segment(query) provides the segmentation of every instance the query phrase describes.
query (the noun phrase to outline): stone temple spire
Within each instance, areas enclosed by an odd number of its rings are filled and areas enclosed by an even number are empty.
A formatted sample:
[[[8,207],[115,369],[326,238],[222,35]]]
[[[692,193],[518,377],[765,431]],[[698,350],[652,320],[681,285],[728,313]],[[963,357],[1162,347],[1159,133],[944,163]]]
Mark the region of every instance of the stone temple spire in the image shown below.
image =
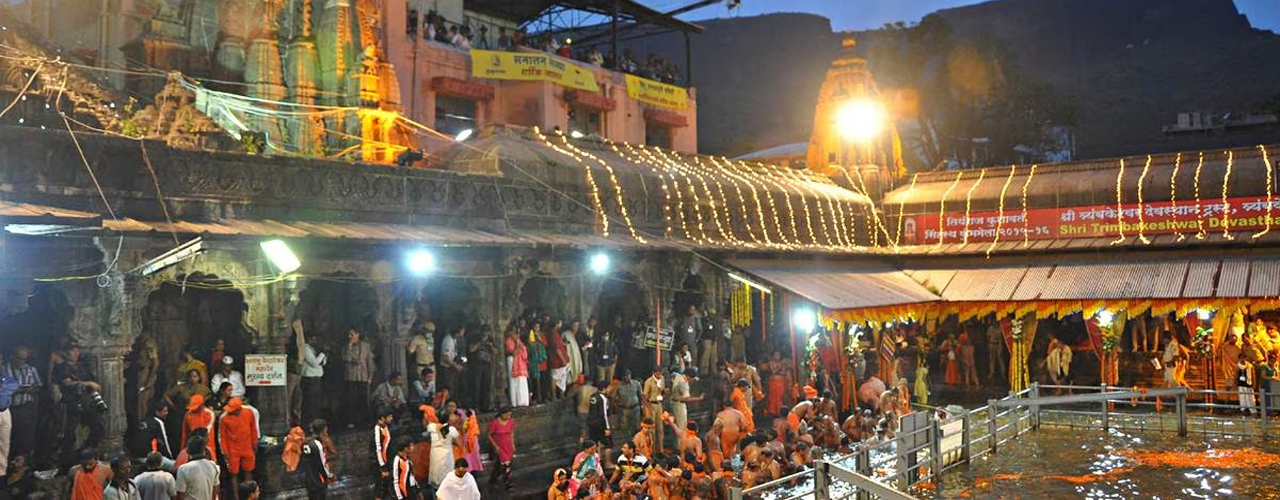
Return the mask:
[[[824,173],[841,183],[849,185],[875,198],[902,171],[901,149],[896,130],[886,109],[884,100],[865,59],[857,51],[857,43],[850,32],[845,32],[841,53],[833,62],[820,89],[815,114],[815,120],[806,157],[808,168]],[[875,133],[864,137],[850,137],[847,130],[849,120],[845,116],[851,106],[871,111],[858,114],[857,120],[877,122],[861,124],[876,129]]]

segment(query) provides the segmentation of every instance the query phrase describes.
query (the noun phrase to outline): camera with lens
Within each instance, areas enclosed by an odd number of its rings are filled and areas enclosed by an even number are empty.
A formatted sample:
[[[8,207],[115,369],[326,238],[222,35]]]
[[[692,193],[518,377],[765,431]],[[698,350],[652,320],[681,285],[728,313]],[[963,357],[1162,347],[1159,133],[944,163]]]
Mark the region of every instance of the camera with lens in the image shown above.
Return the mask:
[[[108,411],[109,407],[102,395],[99,391],[93,391],[87,396],[93,408],[101,413],[105,413]]]

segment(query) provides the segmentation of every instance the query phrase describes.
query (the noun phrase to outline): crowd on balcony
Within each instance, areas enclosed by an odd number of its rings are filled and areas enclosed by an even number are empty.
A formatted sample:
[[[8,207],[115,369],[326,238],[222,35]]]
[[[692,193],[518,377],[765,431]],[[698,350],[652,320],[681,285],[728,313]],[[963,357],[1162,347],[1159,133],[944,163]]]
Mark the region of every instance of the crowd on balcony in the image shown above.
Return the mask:
[[[642,58],[635,56],[631,49],[625,49],[622,58],[618,59],[612,52],[608,54],[602,53],[598,44],[586,48],[574,46],[570,38],[561,39],[551,34],[529,35],[524,27],[510,30],[505,27],[497,27],[493,33],[488,25],[482,24],[474,30],[467,24],[451,23],[433,9],[424,16],[412,9],[408,16],[407,33],[414,37],[420,36],[425,40],[449,45],[465,50],[471,49],[513,51],[524,49],[539,50],[600,67],[635,75],[669,84],[682,85],[681,71],[674,63],[652,52]]]

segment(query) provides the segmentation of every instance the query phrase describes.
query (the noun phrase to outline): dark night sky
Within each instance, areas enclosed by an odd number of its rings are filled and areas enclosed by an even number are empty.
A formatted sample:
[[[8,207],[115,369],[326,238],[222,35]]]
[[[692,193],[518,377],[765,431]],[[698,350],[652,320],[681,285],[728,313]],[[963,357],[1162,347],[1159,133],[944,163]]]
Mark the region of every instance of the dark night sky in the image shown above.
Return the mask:
[[[903,21],[910,22],[919,21],[924,15],[940,9],[978,3],[974,0],[742,0],[742,5],[731,15],[746,16],[777,12],[803,12],[819,14],[831,19],[835,30],[876,28],[887,22]],[[1280,0],[1235,0],[1238,9],[1248,17],[1254,27],[1280,32]],[[690,19],[704,19],[729,15],[725,5],[720,5],[701,9],[684,16]],[[642,0],[648,5],[664,11],[691,3],[693,0]]]

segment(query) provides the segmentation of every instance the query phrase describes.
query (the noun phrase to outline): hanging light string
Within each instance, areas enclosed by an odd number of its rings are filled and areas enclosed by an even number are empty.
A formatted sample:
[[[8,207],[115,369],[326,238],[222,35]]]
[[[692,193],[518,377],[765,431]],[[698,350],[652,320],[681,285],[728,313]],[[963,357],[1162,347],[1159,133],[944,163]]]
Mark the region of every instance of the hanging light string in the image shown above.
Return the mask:
[[[964,171],[960,170],[955,179],[944,193],[940,201],[938,236],[938,240],[934,248],[939,248],[943,245],[945,238],[945,227],[946,211],[945,213],[946,200],[949,195],[956,187],[963,176]]]
[[[632,238],[641,243],[647,243],[646,239],[638,233],[636,228],[632,221],[625,201],[622,187],[611,164],[589,152],[577,147],[570,142],[569,137],[561,132],[559,135],[563,145],[576,154],[590,158],[604,167],[614,188],[615,196],[615,202],[618,207],[620,215]]]
[[[609,235],[609,221],[602,202],[599,188],[594,179],[592,168],[577,155],[554,144],[541,132],[540,128],[535,126],[532,130],[534,134],[542,143],[555,151],[573,159],[581,165],[583,169],[585,179],[589,188],[589,192],[600,227],[602,235],[607,238]]]
[[[765,220],[765,210],[760,198],[756,184],[732,166],[726,166],[720,163],[716,157],[708,157],[708,161],[730,176],[743,182],[748,188],[756,208],[754,212],[759,223],[760,234],[765,244],[770,245],[774,244],[768,232],[768,226]],[[772,202],[772,198],[768,198],[771,211],[780,242],[786,243],[786,238],[779,220],[778,213]],[[745,203],[741,205],[744,219],[749,221],[751,217]],[[795,224],[794,213],[791,226],[794,230]],[[790,245],[796,245],[793,240]]]
[[[1265,212],[1265,226],[1263,230],[1252,235],[1251,239],[1257,239],[1270,232],[1273,221],[1273,196],[1272,192],[1273,188],[1273,165],[1269,158],[1268,151],[1264,145],[1258,145],[1266,172],[1266,190],[1265,201],[1266,205]]]
[[[1145,232],[1146,228],[1145,221],[1143,192],[1145,180],[1147,176],[1152,163],[1152,156],[1148,154],[1145,163],[1139,179],[1137,188],[1138,214],[1138,239],[1145,245],[1151,244],[1151,240],[1146,237]]]
[[[720,192],[726,218],[729,222],[730,231],[736,241],[753,246],[758,245],[773,246],[772,242],[768,241],[762,236],[757,236],[753,230],[752,223],[753,219],[750,213],[738,179],[732,171],[721,169],[714,169],[702,162],[703,157],[695,156],[693,162],[706,172],[718,171],[723,173],[725,178],[732,186],[737,199],[746,239],[739,239],[736,235],[733,222],[735,219],[732,212],[732,207],[722,189],[718,180],[716,182],[717,188]]]
[[[768,203],[779,238],[785,241],[784,227],[781,223],[772,189],[767,186],[768,182],[764,177],[750,169],[743,168],[738,171],[749,180],[749,185],[760,184],[760,190],[764,192],[765,199]],[[798,234],[798,225],[796,212],[791,210],[790,197],[786,197],[788,211],[793,221],[789,226],[792,230],[792,244],[798,248],[804,246]],[[722,158],[729,169],[738,169],[728,158]]]
[[[798,196],[804,198],[804,192],[808,192],[818,210],[824,233],[829,246],[846,248],[851,247],[842,229],[843,222],[842,218],[837,219],[837,210],[830,193],[817,189],[813,183],[805,180],[795,179],[795,171],[788,169],[781,169],[782,174],[789,178],[788,183],[794,186]],[[831,222],[831,229],[826,224],[828,217]],[[824,211],[823,200],[827,205]]]
[[[896,253],[903,237],[904,223],[904,209],[906,201],[912,194],[916,186],[920,173],[916,172],[912,176],[910,184],[907,191],[900,197],[899,201],[896,236],[893,241],[893,246]]]
[[[666,177],[657,166],[641,161],[633,156],[624,154],[618,147],[617,144],[611,141],[606,141],[615,154],[626,161],[629,161],[638,166],[648,168],[660,181],[660,185],[663,196],[662,213],[665,229],[664,236],[669,239],[673,234],[672,207],[671,209],[672,197]]]
[[[690,202],[694,208],[696,224],[700,237],[705,241],[713,241],[707,235],[701,205],[700,197],[697,192],[697,187],[694,183],[695,178],[702,185],[709,199],[710,193],[703,177],[685,167],[678,159],[674,160],[659,148],[650,148],[641,144],[640,148],[643,153],[648,155],[649,159],[678,173],[688,181]],[[715,204],[712,200],[712,210]],[[716,220],[717,226],[720,221]]]
[[[729,243],[735,245],[747,245],[754,248],[754,243],[741,240],[736,236],[730,204],[723,188],[720,175],[716,175],[716,172],[706,167],[696,155],[691,163],[686,163],[687,167],[694,171],[711,178],[711,185],[715,185],[715,193],[707,192],[713,215],[722,238],[726,238]],[[708,184],[704,182],[704,190],[707,189]],[[674,153],[663,153],[674,157]]]
[[[755,169],[742,165],[745,170],[749,171],[763,179],[773,187],[764,191],[772,206],[773,202],[772,192],[776,190],[782,197],[789,213],[795,213],[790,194],[790,192],[786,189],[773,177],[772,173],[767,171],[762,173]],[[800,196],[800,202],[803,208],[804,219],[806,230],[809,236],[808,244],[817,247],[823,246],[819,241],[816,233],[813,228],[811,214],[807,200]],[[727,157],[724,161],[732,163]]]
[[[1201,200],[1201,196],[1200,183],[1201,173],[1204,163],[1204,153],[1199,151],[1198,156],[1197,166],[1195,170],[1194,186],[1195,210],[1198,230],[1195,237],[1199,240],[1203,240],[1207,237],[1207,232],[1204,226],[1203,212]]]
[[[988,247],[985,253],[986,258],[990,258],[992,252],[1000,242],[1005,214],[1004,216],[1005,206],[1005,197],[1017,170],[1017,165],[1012,165],[1005,182],[1002,187],[1000,192],[995,236],[992,242]]]
[[[1029,214],[1028,196],[1029,186],[1039,165],[1033,164],[1023,185],[1021,191],[1022,216],[1023,226],[1023,241],[1022,248],[1029,246],[1029,239],[1030,229],[1028,216]]]
[[[893,236],[889,234],[887,226],[882,219],[879,211],[873,201],[869,207],[871,211],[873,226],[869,243],[873,246],[879,246],[879,236],[883,233],[886,243],[889,243],[897,252],[898,241]],[[849,174],[849,169],[843,166],[838,166],[843,172],[845,176],[854,187],[856,191],[869,199],[871,198],[866,182],[859,169],[855,168],[852,170],[856,175],[856,179]],[[899,234],[901,231],[902,216],[901,213],[902,205],[900,203],[899,226]],[[913,177],[913,189],[915,177]]]
[[[969,189],[966,194],[965,209],[965,213],[962,244],[967,245],[969,238],[971,206],[971,203],[973,194],[985,178],[986,169],[979,169],[980,174],[977,179]]]
[[[1230,217],[1232,210],[1231,205],[1228,199],[1229,185],[1229,181],[1234,164],[1234,151],[1230,149],[1227,153],[1227,161],[1222,183],[1222,214],[1221,221],[1224,238],[1228,240],[1235,240],[1234,236],[1230,232]]]
[[[814,176],[807,173],[785,168],[784,172],[796,178],[798,182],[823,195],[835,221],[838,239],[845,248],[857,248],[857,239],[853,232],[845,212],[845,203],[848,199],[850,193],[835,185],[827,176]]]
[[[1120,158],[1119,168],[1116,179],[1116,208],[1118,237],[1109,244],[1114,245],[1122,243],[1126,240],[1124,226],[1124,218],[1122,206],[1123,198],[1122,185],[1125,166],[1125,160]]]
[[[1177,178],[1182,162],[1182,154],[1180,151],[1175,158],[1175,164],[1170,179],[1170,189],[1171,213],[1178,214],[1177,207]],[[1178,242],[1185,240],[1185,235],[1184,235],[1180,224],[1175,224],[1174,229],[1176,236]]]

